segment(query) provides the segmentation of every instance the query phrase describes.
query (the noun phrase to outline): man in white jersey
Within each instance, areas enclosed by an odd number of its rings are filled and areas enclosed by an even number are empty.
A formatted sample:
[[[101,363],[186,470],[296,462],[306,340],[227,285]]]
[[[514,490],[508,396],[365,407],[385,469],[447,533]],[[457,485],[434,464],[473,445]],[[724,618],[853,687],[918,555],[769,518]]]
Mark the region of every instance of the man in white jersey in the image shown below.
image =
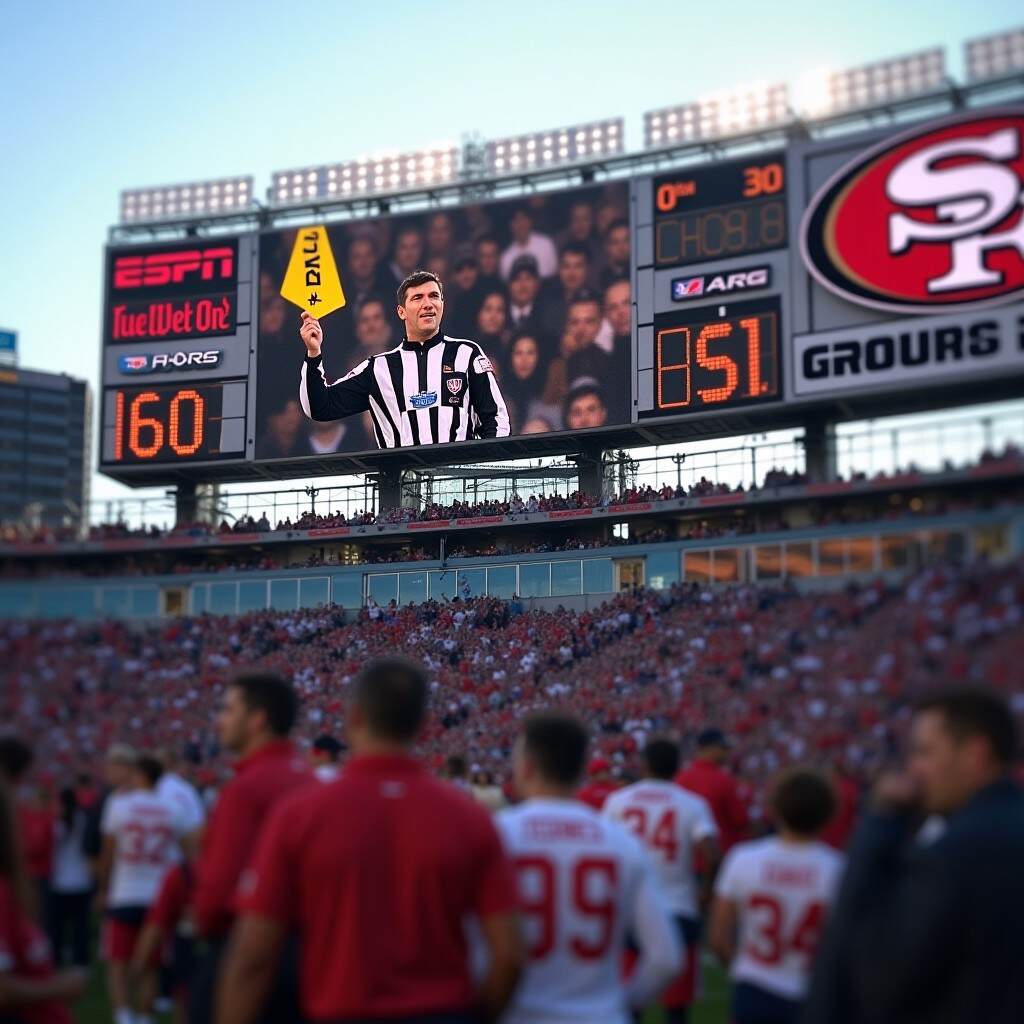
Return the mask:
[[[132,767],[129,791],[107,802],[101,825],[103,841],[99,873],[99,898],[106,911],[101,947],[107,963],[108,986],[116,1024],[151,1024],[156,981],[155,962],[139,976],[133,1000],[129,997],[127,968],[148,909],[155,900],[165,873],[181,856],[181,840],[190,831],[191,819],[178,806],[156,792],[162,765],[154,758],[142,755]]]
[[[835,812],[836,800],[831,786],[824,776],[810,769],[793,769],[782,774],[773,788],[770,805],[779,834],[764,839],[738,844],[727,854],[717,881],[709,935],[711,947],[729,967],[734,984],[732,1014],[733,1024],[796,1024],[809,987],[812,964],[827,915],[834,900],[843,871],[844,857],[816,838]]]
[[[701,907],[706,905],[718,860],[717,829],[710,807],[703,798],[680,787],[672,781],[679,768],[679,747],[670,739],[658,738],[650,740],[644,749],[645,779],[609,795],[603,813],[631,829],[646,846],[655,864],[668,907],[675,919],[686,949],[675,980],[661,996],[668,1024],[685,1024],[697,987]],[[695,871],[695,854],[699,858],[705,884],[700,891]]]
[[[199,833],[205,821],[206,810],[201,797],[195,787],[186,777],[187,761],[183,758],[176,759],[170,751],[162,751],[157,756],[164,768],[156,787],[156,792],[179,808],[184,818],[189,822],[189,833]]]
[[[526,802],[498,814],[496,821],[517,874],[518,897],[529,949],[528,964],[502,1024],[629,1024],[631,1007],[645,1006],[676,973],[683,953],[652,863],[642,845],[624,829],[573,797],[584,769],[588,738],[585,728],[573,717],[549,713],[528,718],[514,754],[514,782]],[[639,950],[636,969],[629,983],[624,981],[621,966],[629,935]]]

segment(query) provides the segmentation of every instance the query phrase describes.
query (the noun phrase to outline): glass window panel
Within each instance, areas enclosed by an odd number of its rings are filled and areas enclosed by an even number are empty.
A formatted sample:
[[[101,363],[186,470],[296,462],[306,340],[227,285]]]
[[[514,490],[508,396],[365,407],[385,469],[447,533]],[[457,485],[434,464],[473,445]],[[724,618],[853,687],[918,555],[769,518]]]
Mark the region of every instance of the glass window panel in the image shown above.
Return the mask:
[[[28,617],[32,615],[34,604],[34,592],[28,588],[22,587],[16,587],[0,586],[0,618]]]
[[[116,618],[127,617],[130,613],[130,602],[129,593],[126,588],[119,588],[107,587],[100,590],[100,614]]]
[[[680,566],[679,553],[675,551],[659,551],[646,555],[646,574],[648,585],[655,589],[666,589],[679,581],[680,575]]]
[[[142,617],[156,617],[159,613],[159,590],[155,587],[134,587],[131,594],[131,607],[133,616]]]
[[[502,566],[490,567],[487,571],[487,593],[491,596],[507,600],[512,598],[517,591],[517,574],[515,565],[506,565]]]
[[[808,577],[813,575],[813,556],[811,542],[786,543],[784,556],[785,574],[789,577]]]
[[[760,580],[776,580],[781,578],[783,566],[782,557],[782,549],[780,545],[757,546],[755,550],[756,576]]]
[[[239,590],[239,612],[242,613],[250,611],[265,610],[267,606],[267,584],[263,579],[256,581],[243,581],[238,584]]]
[[[845,541],[841,539],[818,540],[818,574],[823,577],[840,575],[844,574],[844,557]]]
[[[712,551],[712,577],[715,581],[724,583],[740,581],[740,553],[739,549],[719,548]]]
[[[299,607],[307,608],[324,606],[329,603],[329,581],[327,577],[310,577],[299,579]]]
[[[228,614],[234,614],[237,610],[237,582],[218,582],[210,584],[210,599],[209,603],[210,611],[217,615]]]
[[[613,568],[611,559],[585,559],[583,563],[583,593],[588,594],[598,594],[611,593],[613,589]]]
[[[399,574],[399,604],[417,604],[425,602],[427,598],[427,572],[422,570],[417,572],[407,572]]]
[[[552,568],[551,581],[552,596],[562,596],[577,595],[581,593],[581,562],[577,561],[555,562],[551,563]]]
[[[469,597],[483,596],[486,591],[486,570],[481,569],[463,569],[458,572],[458,595],[464,598],[467,594],[467,584]]]
[[[910,549],[913,538],[909,535],[896,534],[898,535],[888,535],[880,537],[881,559],[881,569],[886,570],[898,570],[906,568],[910,563]]]
[[[871,573],[875,571],[875,559],[876,539],[873,535],[868,537],[853,537],[847,539],[847,556],[848,572],[860,574]]]
[[[685,551],[685,582],[708,583],[711,577],[711,553],[707,551]]]
[[[190,588],[190,601],[191,613],[195,615],[204,613],[207,609],[208,589],[206,584],[193,584]]]
[[[453,570],[438,571],[434,570],[429,573],[429,595],[431,599],[442,602],[453,599],[456,595],[457,581],[457,573]]]
[[[974,552],[976,556],[983,556],[990,559],[998,559],[1009,555],[1010,551],[1009,542],[1009,531],[1006,523],[999,523],[986,526],[976,527],[973,532]]]
[[[949,561],[955,563],[961,563],[965,558],[967,551],[967,541],[966,534],[955,530],[949,531],[938,531],[930,533],[928,541],[928,550],[930,561]]]
[[[336,574],[331,577],[332,599],[335,604],[347,609],[361,607],[363,602],[363,576],[361,572],[351,572],[342,574]]]
[[[295,610],[299,607],[298,598],[298,579],[278,579],[270,581],[270,600],[269,607],[276,610]]]
[[[398,580],[396,572],[388,574],[373,574],[368,577],[368,596],[380,606],[387,606],[392,601],[397,600]]]
[[[519,564],[520,592],[522,597],[550,597],[550,562],[532,562]]]

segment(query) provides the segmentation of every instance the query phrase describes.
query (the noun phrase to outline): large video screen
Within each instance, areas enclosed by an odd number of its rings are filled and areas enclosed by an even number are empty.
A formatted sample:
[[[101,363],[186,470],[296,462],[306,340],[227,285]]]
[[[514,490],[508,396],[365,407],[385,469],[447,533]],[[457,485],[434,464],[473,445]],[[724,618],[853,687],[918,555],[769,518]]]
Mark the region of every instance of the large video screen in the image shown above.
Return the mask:
[[[611,183],[457,208],[327,225],[327,236],[346,302],[322,318],[324,378],[329,385],[351,374],[366,382],[366,408],[334,421],[314,421],[305,414],[299,393],[305,350],[299,335],[300,309],[280,294],[302,228],[267,232],[260,237],[256,458],[261,460],[345,453],[490,436],[495,420],[473,408],[474,396],[490,395],[500,407],[498,436],[573,431],[629,423],[631,398],[630,243],[627,183]],[[396,311],[398,282],[418,268],[436,272],[443,284],[444,307],[439,335],[473,341],[480,350],[447,344],[426,369],[416,369],[416,352],[403,345],[405,331]]]

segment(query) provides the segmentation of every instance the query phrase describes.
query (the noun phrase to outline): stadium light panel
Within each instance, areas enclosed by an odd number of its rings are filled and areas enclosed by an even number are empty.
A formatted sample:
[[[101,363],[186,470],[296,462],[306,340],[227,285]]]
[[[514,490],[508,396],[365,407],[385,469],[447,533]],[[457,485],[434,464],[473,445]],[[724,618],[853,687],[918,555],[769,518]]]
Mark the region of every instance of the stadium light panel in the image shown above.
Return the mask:
[[[124,224],[148,222],[247,209],[251,206],[253,197],[253,179],[250,175],[206,181],[121,191],[120,222]]]
[[[270,196],[272,204],[285,204],[314,199],[368,195],[447,183],[457,178],[459,163],[459,151],[453,144],[441,144],[430,149],[404,154],[390,154],[310,168],[276,172],[272,177]]]
[[[616,118],[488,141],[485,146],[485,168],[488,173],[499,175],[539,169],[622,153],[624,149],[624,122],[622,118]]]
[[[644,132],[645,148],[655,148],[674,144],[722,137],[786,122],[790,118],[788,86],[782,82],[768,85],[757,85],[726,93],[715,94],[695,102],[649,111],[644,114]]]
[[[944,51],[939,47],[830,74],[826,86],[827,97],[818,113],[836,113],[898,101],[940,88],[946,80]],[[813,114],[813,110],[801,109],[800,113]]]
[[[965,67],[968,82],[975,82],[1003,76],[1018,71],[1024,70],[1024,28],[1013,31],[969,40],[964,45]]]

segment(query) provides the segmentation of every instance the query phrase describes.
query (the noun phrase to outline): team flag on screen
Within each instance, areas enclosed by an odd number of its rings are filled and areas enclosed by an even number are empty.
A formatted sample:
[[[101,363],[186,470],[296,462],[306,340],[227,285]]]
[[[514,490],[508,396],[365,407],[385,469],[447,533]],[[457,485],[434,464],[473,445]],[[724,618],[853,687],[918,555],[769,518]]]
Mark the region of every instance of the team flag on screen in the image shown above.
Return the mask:
[[[318,319],[347,304],[325,226],[321,225],[300,229],[296,238],[280,292],[284,298]]]

